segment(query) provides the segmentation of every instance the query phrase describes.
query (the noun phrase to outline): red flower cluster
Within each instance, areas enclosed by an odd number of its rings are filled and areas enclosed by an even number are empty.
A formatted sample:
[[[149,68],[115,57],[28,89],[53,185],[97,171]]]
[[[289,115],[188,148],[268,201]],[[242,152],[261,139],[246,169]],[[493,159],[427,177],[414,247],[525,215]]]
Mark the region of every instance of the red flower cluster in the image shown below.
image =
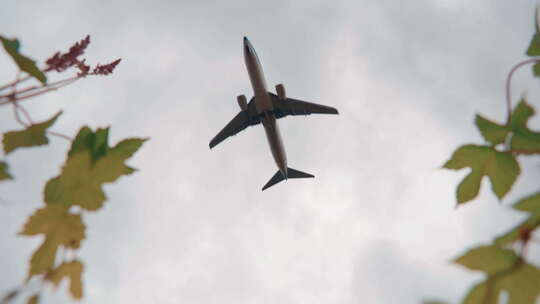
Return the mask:
[[[85,63],[85,59],[78,59],[83,54],[90,42],[90,36],[88,35],[79,42],[77,42],[71,47],[67,53],[56,52],[53,56],[46,60],[47,67],[44,72],[47,72],[53,70],[61,72],[71,67],[76,67],[80,71],[77,76],[85,76],[89,74],[96,75],[108,75],[112,73],[117,65],[120,63],[121,59],[118,59],[108,64],[102,65],[98,64],[91,70],[90,66]]]
[[[104,65],[97,64],[95,68],[93,69],[92,74],[99,75],[107,75],[113,73],[114,70],[116,66],[120,63],[121,59],[118,59],[108,64]]]
[[[81,61],[77,58],[82,55],[90,42],[90,37],[88,34],[85,38],[78,42],[70,48],[68,52],[63,54],[57,51],[53,56],[46,60],[47,67],[46,71],[55,70],[58,72],[61,72],[73,66],[77,66],[81,70],[81,74],[86,74],[89,69],[89,67],[84,64],[84,60]]]

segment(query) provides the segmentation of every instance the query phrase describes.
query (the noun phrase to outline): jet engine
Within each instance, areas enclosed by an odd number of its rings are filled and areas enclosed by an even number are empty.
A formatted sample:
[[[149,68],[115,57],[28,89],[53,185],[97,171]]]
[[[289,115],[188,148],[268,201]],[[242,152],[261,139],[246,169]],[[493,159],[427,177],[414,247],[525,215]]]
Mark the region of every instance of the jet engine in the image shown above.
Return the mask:
[[[285,89],[283,84],[280,84],[276,85],[276,91],[279,98],[279,99],[284,100],[287,98],[286,95]]]
[[[237,95],[237,100],[238,104],[242,111],[247,110],[248,108],[247,104],[247,100],[245,96],[246,95],[239,95],[238,97]]]

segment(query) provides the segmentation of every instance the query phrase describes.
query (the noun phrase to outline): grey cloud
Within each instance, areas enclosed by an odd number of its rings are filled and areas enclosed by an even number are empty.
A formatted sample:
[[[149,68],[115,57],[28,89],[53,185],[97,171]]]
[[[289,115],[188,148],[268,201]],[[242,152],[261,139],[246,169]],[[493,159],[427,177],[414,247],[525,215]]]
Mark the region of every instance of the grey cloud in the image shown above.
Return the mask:
[[[374,303],[416,302],[428,297],[457,300],[475,278],[446,262],[469,246],[490,239],[496,222],[514,222],[519,216],[494,207],[490,197],[455,211],[453,194],[460,173],[437,170],[455,147],[467,141],[481,141],[472,124],[474,111],[504,117],[502,82],[510,65],[520,58],[532,31],[530,20],[534,3],[508,4],[415,1],[397,5],[395,1],[328,2],[180,1],[140,2],[53,2],[43,3],[9,2],[10,14],[0,21],[5,34],[21,37],[25,51],[40,60],[90,33],[94,39],[86,54],[89,62],[107,62],[122,56],[123,62],[112,77],[86,80],[27,104],[37,118],[46,118],[59,109],[66,110],[55,129],[74,134],[81,124],[100,126],[112,125],[112,142],[128,136],[151,136],[150,140],[130,163],[141,171],[106,188],[109,201],[102,211],[86,216],[89,236],[80,253],[85,263],[86,303],[215,303],[269,303],[328,302],[353,303],[373,299]],[[207,141],[238,111],[234,96],[251,93],[241,53],[241,36],[250,38],[260,55],[269,85],[283,82],[291,96],[335,106],[340,110],[340,117],[284,118],[280,123],[291,166],[317,175],[313,181],[289,181],[261,194],[260,187],[276,171],[260,128],[251,128],[210,151]],[[16,153],[8,158],[18,181],[1,184],[2,195],[8,202],[0,216],[0,240],[8,250],[0,251],[0,268],[10,275],[0,275],[0,293],[24,279],[26,260],[39,241],[15,236],[25,217],[41,204],[41,185],[58,171],[68,144],[55,138],[49,147]],[[68,302],[64,293],[47,293],[47,303]],[[0,76],[9,80],[13,72],[3,60]],[[529,83],[523,77],[516,80],[516,94]],[[392,282],[400,288],[389,294],[384,282]],[[16,123],[2,121],[2,130],[16,128]],[[3,108],[1,115],[10,118],[10,109]],[[494,217],[477,219],[486,212]]]

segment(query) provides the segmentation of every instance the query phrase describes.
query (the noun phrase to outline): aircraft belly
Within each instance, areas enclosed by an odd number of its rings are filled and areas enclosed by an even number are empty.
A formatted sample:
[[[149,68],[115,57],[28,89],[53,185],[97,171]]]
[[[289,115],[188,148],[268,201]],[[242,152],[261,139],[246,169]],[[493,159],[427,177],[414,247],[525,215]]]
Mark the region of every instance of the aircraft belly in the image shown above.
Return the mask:
[[[287,162],[286,155],[281,138],[278,126],[274,116],[263,117],[262,121],[268,141],[274,160],[280,171],[285,172],[287,166]]]
[[[269,112],[273,110],[273,107],[270,96],[265,91],[265,94],[259,94],[255,95],[255,102],[258,113]]]

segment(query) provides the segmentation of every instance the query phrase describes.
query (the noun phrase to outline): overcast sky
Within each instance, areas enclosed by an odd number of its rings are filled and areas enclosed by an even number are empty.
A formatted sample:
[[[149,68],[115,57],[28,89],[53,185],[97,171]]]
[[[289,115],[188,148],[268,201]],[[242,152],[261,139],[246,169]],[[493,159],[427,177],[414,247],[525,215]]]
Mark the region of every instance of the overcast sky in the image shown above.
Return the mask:
[[[61,109],[65,111],[52,129],[73,136],[83,124],[96,128],[111,125],[111,142],[134,136],[151,138],[129,163],[141,171],[104,188],[109,199],[99,212],[84,215],[88,233],[79,254],[84,263],[85,303],[420,303],[422,299],[433,298],[458,303],[478,276],[448,262],[470,247],[489,241],[524,217],[506,206],[534,189],[535,172],[526,172],[501,206],[484,182],[479,200],[455,210],[455,188],[466,173],[438,169],[460,144],[483,142],[473,124],[475,112],[502,122],[505,116],[504,79],[511,66],[522,59],[534,29],[533,16],[536,1],[466,1],[462,0],[374,1],[84,1],[6,1],[0,14],[0,34],[21,39],[23,52],[41,62],[58,50],[64,50],[89,33],[93,40],[86,52],[87,63],[106,63],[120,57],[123,61],[111,77],[95,77],[26,103],[35,120],[47,119]],[[316,179],[286,181],[261,193],[261,188],[276,171],[262,127],[252,127],[209,151],[208,142],[239,110],[235,96],[252,93],[242,54],[242,36],[248,36],[257,51],[270,87],[283,82],[290,96],[338,108],[340,116],[287,117],[279,121],[290,167],[314,174]],[[16,181],[0,183],[0,295],[23,281],[28,269],[27,261],[41,239],[16,236],[28,216],[42,205],[42,188],[47,179],[58,174],[70,144],[61,138],[52,138],[49,146],[18,151],[6,157]],[[517,73],[513,90],[515,99],[525,91],[538,109],[540,93],[527,68]],[[18,128],[9,106],[0,108],[0,132]],[[9,58],[3,54],[0,61],[0,83],[13,79],[16,70]],[[46,292],[46,303],[69,303],[64,287],[57,293]],[[538,166],[538,161],[531,160],[528,167]]]

